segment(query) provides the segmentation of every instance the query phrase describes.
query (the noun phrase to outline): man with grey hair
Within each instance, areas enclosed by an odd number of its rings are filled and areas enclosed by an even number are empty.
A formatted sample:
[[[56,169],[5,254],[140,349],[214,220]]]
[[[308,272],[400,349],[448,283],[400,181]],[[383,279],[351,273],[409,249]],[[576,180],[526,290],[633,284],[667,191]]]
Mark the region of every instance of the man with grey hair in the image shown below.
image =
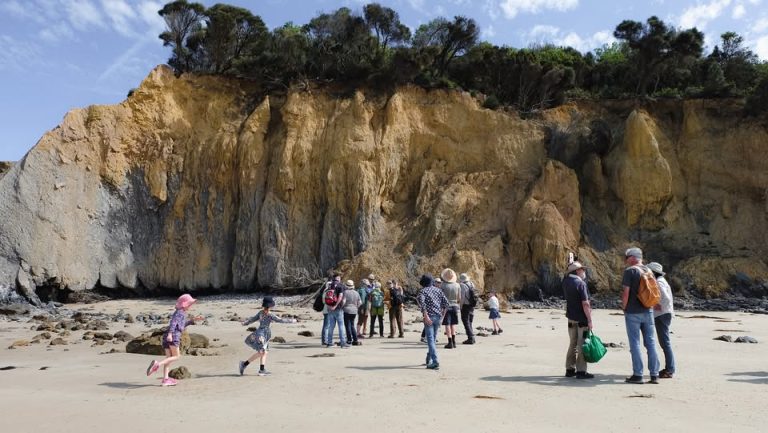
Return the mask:
[[[466,273],[461,273],[459,278],[461,291],[461,304],[460,308],[461,320],[467,336],[467,340],[463,341],[462,344],[475,344],[475,339],[473,329],[473,323],[474,311],[476,304],[476,297],[474,284]]]
[[[566,303],[566,316],[568,320],[569,345],[566,357],[566,377],[575,377],[579,379],[590,379],[595,376],[587,372],[587,363],[581,351],[585,336],[592,327],[591,307],[589,297],[589,292],[585,282],[586,272],[585,268],[578,260],[568,264],[567,274],[562,284]]]
[[[648,368],[650,373],[650,379],[649,383],[658,384],[659,362],[656,350],[655,331],[653,309],[644,306],[638,297],[638,293],[642,274],[650,271],[643,264],[643,253],[640,248],[634,247],[626,250],[624,255],[626,267],[623,274],[622,281],[623,290],[622,295],[622,308],[624,312],[626,329],[630,348],[632,362],[633,374],[624,381],[628,383],[643,384],[643,363],[640,342],[641,333],[647,353]]]

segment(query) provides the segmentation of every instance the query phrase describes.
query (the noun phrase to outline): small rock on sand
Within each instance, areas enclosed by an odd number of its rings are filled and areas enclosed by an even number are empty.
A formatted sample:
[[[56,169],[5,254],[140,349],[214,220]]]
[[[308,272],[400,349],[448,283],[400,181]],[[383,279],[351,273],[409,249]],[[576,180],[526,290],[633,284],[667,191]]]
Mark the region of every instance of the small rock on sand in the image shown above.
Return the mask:
[[[181,366],[170,370],[169,375],[171,378],[179,380],[190,379],[192,376],[188,368],[184,366]]]

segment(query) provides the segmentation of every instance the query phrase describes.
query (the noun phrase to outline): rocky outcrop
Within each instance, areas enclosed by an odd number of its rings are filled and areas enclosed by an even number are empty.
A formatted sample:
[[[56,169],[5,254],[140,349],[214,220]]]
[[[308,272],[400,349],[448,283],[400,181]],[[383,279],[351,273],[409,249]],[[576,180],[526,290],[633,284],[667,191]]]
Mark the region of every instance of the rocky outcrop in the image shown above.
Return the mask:
[[[387,96],[359,91],[343,98],[323,89],[264,96],[254,84],[231,79],[185,76],[178,78],[159,66],[123,104],[74,110],[0,180],[0,285],[10,285],[30,299],[95,288],[116,293],[128,290],[141,293],[242,290],[305,285],[336,268],[355,280],[368,272],[413,283],[420,273],[450,266],[469,273],[479,285],[513,292],[531,286],[556,294],[569,251],[590,264],[590,281],[595,291],[618,290],[622,250],[636,244],[672,271],[680,264],[676,287],[718,293],[730,288],[735,274],[755,284],[768,280],[766,257],[768,160],[758,157],[768,136],[765,126],[740,120],[737,103],[690,101],[639,105],[634,102],[579,103],[545,112],[526,121],[513,114],[483,109],[468,93],[402,88]]]
[[[13,164],[13,163],[10,162],[0,161],[0,179],[12,168]]]

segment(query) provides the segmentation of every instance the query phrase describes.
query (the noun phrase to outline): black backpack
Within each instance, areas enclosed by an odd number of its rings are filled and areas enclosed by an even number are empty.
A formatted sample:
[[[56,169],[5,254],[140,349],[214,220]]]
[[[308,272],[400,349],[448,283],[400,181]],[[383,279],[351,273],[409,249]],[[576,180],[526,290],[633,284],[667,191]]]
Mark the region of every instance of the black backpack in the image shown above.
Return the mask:
[[[477,294],[473,284],[470,282],[466,282],[468,283],[464,283],[467,288],[467,292],[468,296],[467,302],[470,307],[474,308],[477,306],[478,300]]]
[[[397,290],[393,290],[391,294],[391,299],[392,307],[398,307],[402,305],[404,301],[404,297],[401,291]]]
[[[322,312],[324,308],[324,295],[325,291],[327,288],[328,283],[323,284],[323,288],[319,291],[314,300],[313,306],[313,310],[317,312]]]

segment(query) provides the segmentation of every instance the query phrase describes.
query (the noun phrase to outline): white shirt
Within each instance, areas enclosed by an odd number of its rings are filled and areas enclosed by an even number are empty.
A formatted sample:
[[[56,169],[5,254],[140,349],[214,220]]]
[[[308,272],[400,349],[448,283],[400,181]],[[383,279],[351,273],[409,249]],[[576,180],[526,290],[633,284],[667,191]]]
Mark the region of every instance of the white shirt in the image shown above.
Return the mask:
[[[488,306],[490,309],[494,309],[498,310],[499,308],[499,302],[497,297],[495,296],[491,296],[488,301]]]
[[[673,297],[671,287],[663,276],[656,277],[656,279],[661,295],[661,299],[659,304],[660,308],[658,309],[654,309],[654,317],[660,316],[664,314],[670,313],[674,315],[673,301]]]

